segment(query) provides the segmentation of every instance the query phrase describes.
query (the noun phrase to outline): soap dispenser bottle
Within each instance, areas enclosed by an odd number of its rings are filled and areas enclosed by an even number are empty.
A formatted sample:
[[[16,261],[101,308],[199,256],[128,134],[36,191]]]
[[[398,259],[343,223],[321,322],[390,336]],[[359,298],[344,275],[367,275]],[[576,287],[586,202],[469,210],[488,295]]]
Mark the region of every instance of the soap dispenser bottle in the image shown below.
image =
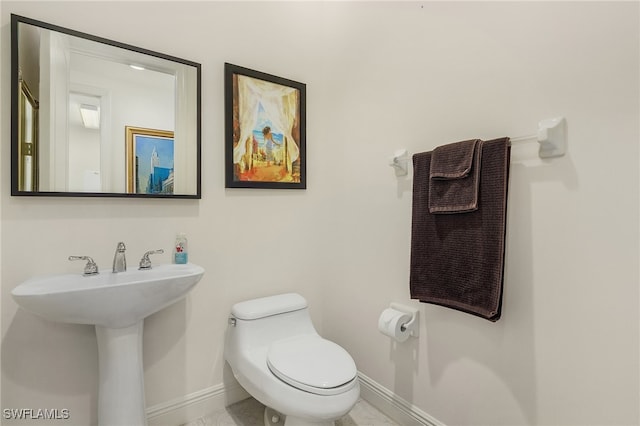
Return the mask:
[[[176,238],[174,253],[174,264],[186,264],[188,261],[188,242],[185,233],[179,233]]]

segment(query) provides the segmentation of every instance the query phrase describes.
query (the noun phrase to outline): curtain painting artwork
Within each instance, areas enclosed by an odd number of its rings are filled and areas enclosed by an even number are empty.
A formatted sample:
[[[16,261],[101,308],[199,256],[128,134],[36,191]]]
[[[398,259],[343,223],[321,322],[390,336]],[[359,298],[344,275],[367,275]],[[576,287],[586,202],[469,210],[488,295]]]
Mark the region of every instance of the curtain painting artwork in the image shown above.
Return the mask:
[[[306,88],[304,84],[230,64],[225,64],[225,114],[226,136],[226,188],[283,188],[306,189],[305,127],[306,121],[305,112]]]

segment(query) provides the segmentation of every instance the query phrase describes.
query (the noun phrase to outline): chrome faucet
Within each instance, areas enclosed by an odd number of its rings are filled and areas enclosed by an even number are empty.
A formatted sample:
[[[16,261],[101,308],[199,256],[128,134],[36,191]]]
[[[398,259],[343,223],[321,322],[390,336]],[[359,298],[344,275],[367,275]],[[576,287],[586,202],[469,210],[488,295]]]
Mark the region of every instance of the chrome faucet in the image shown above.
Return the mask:
[[[126,267],[126,261],[125,252],[126,248],[124,242],[119,242],[114,255],[112,272],[116,273],[117,272],[125,272],[127,268]]]
[[[71,261],[78,260],[86,260],[87,262],[84,269],[84,276],[96,275],[99,273],[98,268],[98,266],[91,257],[87,256],[70,256],[67,258]]]
[[[139,268],[140,270],[144,270],[151,269],[152,265],[149,256],[155,254],[163,254],[165,250],[161,249],[156,250],[148,251],[143,255],[139,263]]]

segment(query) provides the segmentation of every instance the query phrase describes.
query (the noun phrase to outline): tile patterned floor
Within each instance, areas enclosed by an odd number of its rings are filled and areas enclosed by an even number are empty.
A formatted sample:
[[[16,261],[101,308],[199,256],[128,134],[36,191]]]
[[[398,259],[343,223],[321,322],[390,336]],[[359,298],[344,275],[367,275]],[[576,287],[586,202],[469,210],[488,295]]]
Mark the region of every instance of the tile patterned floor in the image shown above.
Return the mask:
[[[232,405],[210,415],[184,425],[185,426],[263,426],[263,421],[264,406],[252,397]],[[336,421],[336,426],[400,426],[394,422],[361,398],[347,415]]]

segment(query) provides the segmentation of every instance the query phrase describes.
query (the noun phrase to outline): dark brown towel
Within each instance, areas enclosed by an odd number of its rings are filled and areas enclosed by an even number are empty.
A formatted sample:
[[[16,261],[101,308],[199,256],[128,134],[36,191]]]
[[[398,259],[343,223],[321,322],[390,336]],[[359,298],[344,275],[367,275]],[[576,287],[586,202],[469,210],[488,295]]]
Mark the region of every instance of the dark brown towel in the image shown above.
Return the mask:
[[[480,163],[482,152],[482,140],[474,139],[440,146],[434,149],[431,156],[429,179],[429,213],[440,214],[462,213],[477,210],[479,183]]]
[[[431,152],[417,154],[413,156],[414,173],[411,248],[410,283],[411,298],[455,309],[476,315],[492,321],[497,321],[501,314],[503,280],[508,178],[510,158],[510,142],[508,138],[483,142],[480,177],[480,185],[477,210],[461,214],[436,215],[428,213],[429,187]]]

